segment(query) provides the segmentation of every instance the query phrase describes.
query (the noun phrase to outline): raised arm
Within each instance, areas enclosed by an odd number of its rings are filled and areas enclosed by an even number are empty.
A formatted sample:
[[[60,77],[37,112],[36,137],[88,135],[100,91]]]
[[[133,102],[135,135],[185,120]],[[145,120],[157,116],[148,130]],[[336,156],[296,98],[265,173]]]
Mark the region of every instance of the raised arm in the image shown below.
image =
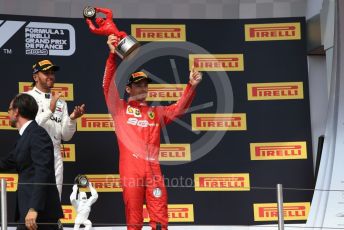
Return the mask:
[[[116,107],[117,109],[121,102],[117,87],[115,82],[116,76],[116,61],[115,46],[118,44],[119,38],[114,35],[110,35],[108,38],[107,44],[108,44],[110,51],[109,55],[107,59],[106,64],[103,80],[103,89],[104,95],[108,108],[113,116],[116,111]]]
[[[73,187],[72,192],[70,196],[70,201],[73,207],[76,208],[77,208],[77,201],[76,197],[77,199],[77,194],[78,188],[77,184],[74,184]]]
[[[163,122],[163,124],[168,124],[178,117],[185,113],[186,111],[190,106],[195,95],[195,90],[197,86],[201,81],[202,79],[202,75],[199,71],[195,71],[193,67],[191,72],[190,70],[189,81],[181,97],[177,102],[173,104],[168,106],[161,107],[158,109],[162,110],[163,118],[162,116]]]
[[[86,24],[87,23],[89,28],[91,32],[96,34],[99,35],[104,35],[104,31],[102,29],[98,28],[93,24],[92,20],[91,20],[87,18],[86,20]]]
[[[110,20],[111,18],[111,20],[113,19],[113,15],[111,10],[107,8],[102,8],[96,7],[96,12],[99,12],[105,14],[107,19]]]
[[[87,200],[90,202],[90,205],[94,204],[98,198],[98,194],[95,188],[94,189],[91,183],[89,183],[89,188],[91,193],[91,197]]]

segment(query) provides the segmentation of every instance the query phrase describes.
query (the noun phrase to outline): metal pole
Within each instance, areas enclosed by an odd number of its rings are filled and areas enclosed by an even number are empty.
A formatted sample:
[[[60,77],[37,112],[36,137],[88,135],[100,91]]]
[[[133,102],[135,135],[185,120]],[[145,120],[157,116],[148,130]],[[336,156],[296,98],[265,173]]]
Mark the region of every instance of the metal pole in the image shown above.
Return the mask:
[[[283,202],[283,188],[282,184],[277,184],[277,197],[278,215],[278,229],[280,230],[284,230],[284,219]]]
[[[2,230],[7,230],[7,200],[6,181],[3,177],[0,181],[1,185],[1,222]]]

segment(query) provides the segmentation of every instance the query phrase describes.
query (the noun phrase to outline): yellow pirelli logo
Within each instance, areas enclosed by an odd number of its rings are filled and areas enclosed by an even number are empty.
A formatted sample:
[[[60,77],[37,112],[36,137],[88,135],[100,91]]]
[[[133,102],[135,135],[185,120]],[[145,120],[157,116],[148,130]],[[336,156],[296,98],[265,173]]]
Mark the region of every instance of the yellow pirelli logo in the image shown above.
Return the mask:
[[[98,192],[122,192],[122,189],[119,174],[94,174],[90,175],[88,174],[86,175],[92,185],[97,191]],[[88,188],[82,188],[81,191],[88,191]],[[128,181],[128,183],[132,182],[133,183],[138,182],[133,180],[134,181]]]
[[[250,189],[250,184],[249,173],[231,173],[229,174],[196,174],[194,175],[195,187],[195,191],[249,191]]]
[[[149,84],[148,87],[148,95],[146,100],[149,101],[177,101],[182,96],[183,92],[186,87],[186,84]]]
[[[233,114],[192,114],[192,130],[207,131],[238,131],[247,130],[246,119],[246,114],[244,113],[235,113]]]
[[[247,86],[248,100],[278,100],[299,99],[303,99],[304,97],[303,86],[303,82],[281,82],[277,83],[248,83]]]
[[[262,24],[246,24],[245,27],[245,41],[261,41],[284,40],[300,40],[301,38],[301,27],[299,22],[294,22],[296,23],[284,23]]]
[[[131,27],[131,34],[139,41],[163,41],[161,42],[168,41],[186,41],[186,34],[185,25],[177,24],[171,24],[167,25],[161,24],[132,24]]]
[[[193,204],[168,204],[168,222],[194,222],[194,211]],[[144,222],[150,222],[149,213],[145,204],[143,207],[143,212]]]
[[[71,224],[75,222],[76,214],[76,212],[73,206],[71,205],[62,205],[62,208],[64,217],[61,220],[60,218],[61,223],[66,224]]]
[[[191,157],[190,144],[160,144],[159,159],[161,161],[191,161]]]
[[[303,159],[307,159],[307,151],[306,142],[274,142],[272,143],[250,143],[250,148],[251,160],[290,160]]]
[[[75,144],[62,144],[61,147],[61,153],[63,160],[63,161],[68,162],[75,162],[76,157],[74,156],[76,155],[75,148]]]
[[[10,124],[10,121],[8,112],[0,112],[0,130],[16,130],[16,128],[12,128]]]
[[[115,131],[114,122],[110,114],[84,114],[81,118],[77,119],[77,130],[80,131]]]
[[[191,70],[193,66],[196,70],[203,71],[244,71],[244,58],[243,54],[190,54],[189,57],[189,66],[190,70]]]
[[[309,214],[310,204],[309,202],[296,202],[292,203],[285,203],[283,204],[283,208],[284,220],[307,220],[308,214]],[[278,219],[278,214],[277,203],[256,203],[258,204],[253,204],[254,212],[254,221],[277,221]]]
[[[56,93],[61,93],[61,98],[64,100],[69,101],[73,101],[74,99],[74,91],[73,84],[71,83],[55,83],[53,89],[52,87],[51,91],[53,95]],[[28,91],[32,89],[32,82],[19,82],[19,93]]]
[[[18,181],[18,174],[0,174],[0,179],[5,179],[6,181],[6,188],[7,192],[13,192],[17,191]]]

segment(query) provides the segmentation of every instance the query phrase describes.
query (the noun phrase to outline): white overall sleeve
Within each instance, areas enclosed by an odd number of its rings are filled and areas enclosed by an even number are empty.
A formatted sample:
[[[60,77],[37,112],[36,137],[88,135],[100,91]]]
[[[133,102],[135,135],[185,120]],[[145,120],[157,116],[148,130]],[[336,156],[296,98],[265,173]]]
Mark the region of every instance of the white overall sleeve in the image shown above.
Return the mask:
[[[61,130],[61,134],[62,140],[67,141],[69,141],[73,136],[76,130],[76,118],[75,120],[71,120],[69,116],[68,111],[67,103],[64,101],[63,100],[64,105],[63,106],[63,112],[61,124],[62,126]]]
[[[90,182],[89,187],[91,194],[91,196],[88,200],[88,201],[90,204],[90,205],[94,204],[97,200],[98,198],[98,194],[95,188],[94,189],[92,185]]]
[[[73,190],[70,196],[70,201],[72,205],[76,210],[78,205],[77,198],[76,200],[78,188],[76,184],[73,186]]]

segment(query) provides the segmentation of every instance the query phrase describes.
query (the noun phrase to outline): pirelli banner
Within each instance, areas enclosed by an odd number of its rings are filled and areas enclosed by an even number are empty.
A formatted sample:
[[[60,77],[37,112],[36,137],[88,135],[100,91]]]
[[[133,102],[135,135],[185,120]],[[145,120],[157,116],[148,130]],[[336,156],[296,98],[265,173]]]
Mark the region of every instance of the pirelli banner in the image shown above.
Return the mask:
[[[148,89],[147,102],[154,106],[169,105],[178,101],[187,85],[190,69],[195,69],[203,72],[203,80],[197,89],[195,98],[187,112],[169,125],[161,129],[161,141],[159,157],[168,193],[168,215],[171,224],[186,225],[251,225],[277,223],[276,194],[275,189],[277,182],[288,188],[303,188],[299,190],[286,190],[284,194],[285,206],[285,222],[290,223],[306,222],[312,195],[310,189],[314,188],[306,51],[305,18],[277,18],[273,19],[228,20],[192,20],[138,19],[115,19],[117,26],[133,36],[141,43],[140,49],[131,57],[125,60],[118,59],[117,81],[120,96],[125,99],[124,89],[129,73],[136,71],[145,71],[153,80]],[[60,67],[52,93],[61,93],[70,111],[77,105],[85,103],[87,113],[77,121],[77,131],[69,142],[64,142],[61,146],[64,163],[64,181],[62,201],[66,225],[73,223],[76,214],[69,201],[74,179],[77,174],[86,174],[99,193],[99,198],[92,208],[90,219],[95,226],[100,223],[110,226],[125,224],[125,215],[119,171],[119,156],[115,126],[105,103],[102,87],[102,79],[108,52],[107,37],[92,35],[83,19],[52,18],[0,15],[0,51],[1,79],[0,116],[1,158],[12,149],[18,135],[17,130],[10,127],[7,110],[11,98],[19,92],[24,92],[31,89],[32,75],[31,66],[39,59],[50,59]],[[9,222],[14,222],[15,193],[17,189],[18,175],[15,171],[2,171],[0,177],[7,179],[9,214]],[[140,119],[141,109],[129,107],[126,112],[133,116],[127,123],[145,128],[149,125],[149,121]],[[144,222],[149,222],[149,213],[145,205],[143,211]]]

